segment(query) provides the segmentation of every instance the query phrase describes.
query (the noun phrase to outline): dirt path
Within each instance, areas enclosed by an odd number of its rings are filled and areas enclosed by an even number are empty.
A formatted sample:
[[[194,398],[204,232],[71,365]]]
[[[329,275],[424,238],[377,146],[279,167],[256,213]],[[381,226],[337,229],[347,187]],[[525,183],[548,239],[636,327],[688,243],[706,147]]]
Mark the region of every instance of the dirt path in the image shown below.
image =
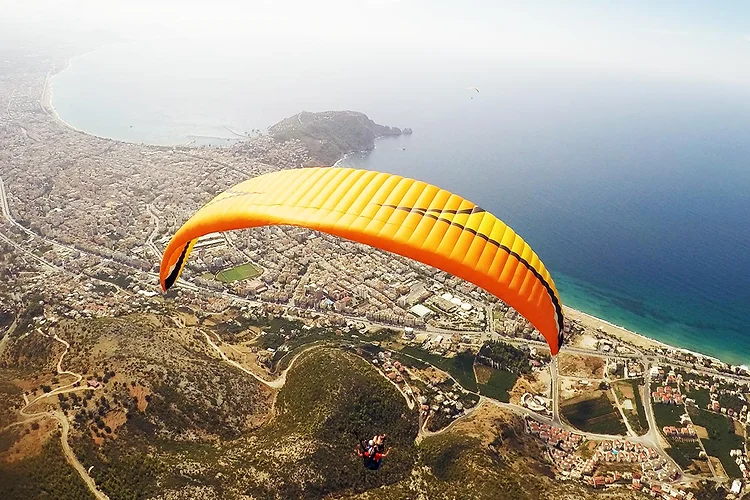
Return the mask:
[[[76,470],[91,492],[98,500],[109,500],[109,497],[98,489],[95,482],[88,472],[78,460],[70,446],[68,440],[68,435],[70,427],[67,417],[61,412],[54,412],[53,415],[60,423],[62,427],[61,438],[61,444],[67,461]]]
[[[9,327],[2,339],[0,339],[0,354],[1,356],[6,346],[8,341],[15,330],[17,325],[18,318],[16,317]]]
[[[17,422],[9,426],[21,425],[31,421],[43,418],[52,418],[58,421],[61,427],[61,433],[60,437],[62,449],[67,462],[74,468],[94,496],[99,500],[109,500],[108,496],[96,488],[96,483],[76,457],[68,442],[68,438],[70,427],[68,419],[62,411],[58,410],[31,413],[27,413],[28,409],[35,404],[54,395],[76,391],[95,390],[94,388],[74,386],[82,380],[82,375],[62,369],[62,362],[70,347],[68,342],[60,338],[55,334],[52,338],[66,346],[59,359],[56,368],[59,375],[65,374],[74,376],[76,380],[47,393],[41,395],[29,401],[25,398],[27,403],[18,413],[27,419]],[[37,330],[42,335],[48,336]]]
[[[632,428],[629,421],[626,416],[620,402],[615,390],[614,391],[614,386],[610,385],[610,391],[613,396],[615,402],[615,406],[620,414],[621,417],[626,427],[627,433],[628,431],[629,436],[634,437],[638,437],[638,435]]]
[[[281,388],[285,385],[287,374],[301,355],[315,349],[324,348],[331,348],[333,347],[322,345],[316,345],[310,346],[296,353],[288,365],[275,380],[266,380],[250,370],[235,361],[230,359],[212,339],[208,333],[203,332],[207,342],[216,350],[224,361],[250,375],[254,378],[268,387],[275,390]],[[415,406],[415,400],[411,397],[395,382],[387,377],[382,371],[378,370],[378,372],[395,387],[398,392],[403,396],[410,410],[414,410]],[[215,332],[212,332],[220,342],[223,342]],[[366,360],[363,360],[366,364]]]
[[[203,332],[207,342],[216,350],[224,361],[232,365],[251,376],[271,389],[279,389],[285,385],[287,374],[299,357],[303,354],[311,350],[322,347],[323,346],[314,346],[304,349],[295,355],[293,359],[290,362],[288,367],[282,371],[278,378],[270,381],[264,379],[257,374],[238,363],[228,358],[224,352],[220,348],[211,338],[206,332]],[[217,334],[217,338],[221,341]]]

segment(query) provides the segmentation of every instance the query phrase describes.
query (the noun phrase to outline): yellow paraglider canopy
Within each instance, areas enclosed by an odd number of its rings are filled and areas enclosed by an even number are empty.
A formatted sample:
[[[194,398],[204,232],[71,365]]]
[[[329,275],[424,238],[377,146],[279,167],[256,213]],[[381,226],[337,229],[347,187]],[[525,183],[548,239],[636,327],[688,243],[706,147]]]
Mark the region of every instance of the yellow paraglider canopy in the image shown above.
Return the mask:
[[[168,244],[161,263],[160,282],[165,292],[177,280],[197,239],[209,233],[269,225],[293,225],[317,230],[409,257],[474,283],[501,299],[529,320],[545,337],[554,356],[563,342],[563,311],[557,290],[545,266],[525,241],[495,216],[459,196],[429,184],[391,174],[345,168],[316,167],[280,171],[249,179],[221,193],[198,211],[179,229]]]

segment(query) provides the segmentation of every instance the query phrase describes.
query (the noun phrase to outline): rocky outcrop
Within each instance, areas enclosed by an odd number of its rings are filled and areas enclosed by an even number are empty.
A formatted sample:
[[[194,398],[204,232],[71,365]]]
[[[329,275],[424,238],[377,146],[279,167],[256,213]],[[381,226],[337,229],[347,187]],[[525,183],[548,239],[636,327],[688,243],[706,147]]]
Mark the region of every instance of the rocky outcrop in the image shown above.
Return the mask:
[[[398,136],[404,133],[400,128],[380,125],[372,121],[363,113],[351,111],[328,111],[316,113],[303,112],[285,119],[270,128],[269,132],[274,139],[280,141],[299,140],[309,151],[311,156],[318,165],[331,165],[348,153],[360,151],[368,151],[374,148],[375,138],[387,136]]]

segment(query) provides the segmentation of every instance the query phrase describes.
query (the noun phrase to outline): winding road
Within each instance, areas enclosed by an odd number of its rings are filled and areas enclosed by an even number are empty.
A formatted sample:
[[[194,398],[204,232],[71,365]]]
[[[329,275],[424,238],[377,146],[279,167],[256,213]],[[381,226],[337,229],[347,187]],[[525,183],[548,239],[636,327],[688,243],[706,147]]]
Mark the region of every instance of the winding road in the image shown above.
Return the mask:
[[[294,358],[290,362],[288,367],[282,371],[278,378],[269,381],[264,379],[257,374],[241,365],[235,361],[230,359],[211,338],[206,332],[203,332],[207,342],[218,352],[222,360],[246,373],[268,387],[275,390],[283,387],[286,382],[287,374],[299,357],[306,352],[323,347],[321,346],[313,346],[305,349],[296,354]]]
[[[552,420],[557,426],[562,424],[559,414],[559,384],[558,357],[554,356],[549,366],[551,383],[552,415]]]
[[[271,389],[277,390],[283,387],[286,382],[287,374],[291,369],[297,360],[304,354],[315,349],[330,348],[336,348],[328,345],[313,345],[309,346],[295,354],[288,365],[275,380],[267,380],[228,357],[206,332],[202,332],[208,343],[220,356],[222,360],[246,373]],[[403,396],[409,409],[414,410],[416,404],[414,398],[409,396],[397,383],[390,379],[380,370],[377,371],[394,386],[399,393]],[[172,320],[180,327],[184,326],[175,318]],[[218,334],[212,332],[219,342],[223,343]]]
[[[19,411],[20,415],[27,418],[12,424],[3,429],[25,424],[31,421],[43,418],[53,418],[60,424],[61,430],[60,440],[63,452],[67,462],[74,468],[94,496],[99,500],[109,500],[108,496],[98,489],[95,482],[81,463],[71,448],[68,440],[70,425],[66,416],[60,409],[31,413],[26,412],[30,407],[43,400],[58,394],[67,393],[76,391],[95,390],[94,388],[75,386],[83,379],[82,375],[62,369],[62,362],[70,347],[68,342],[60,338],[55,334],[52,338],[66,346],[59,359],[56,367],[58,375],[71,375],[75,377],[75,381],[55,389],[39,396],[29,402]],[[37,330],[37,332],[47,337],[41,331]]]
[[[153,241],[160,229],[160,225],[158,216],[155,212],[155,208],[151,204],[147,204],[146,207],[149,214],[154,225],[154,229],[149,235],[147,241],[147,245],[151,250],[154,254],[158,261],[161,257],[161,253],[156,246]]]
[[[666,459],[674,463],[664,450],[667,444],[661,435],[656,424],[650,399],[650,364],[667,359],[662,356],[647,354],[638,349],[632,354],[609,354],[570,346],[565,348],[565,352],[593,356],[625,360],[632,359],[640,361],[645,367],[644,384],[641,388],[640,395],[645,407],[649,430],[644,436],[629,437],[628,440],[653,447]],[[557,357],[550,363],[552,407],[552,419],[544,417],[522,407],[481,397],[477,407],[487,401],[519,414],[526,415],[538,421],[558,426],[583,435],[590,439],[622,439],[622,436],[600,435],[582,432],[569,426],[559,416],[559,380],[557,370]],[[80,253],[87,253],[41,236],[23,226],[13,219],[11,214],[4,182],[0,177],[0,209],[5,219],[11,224],[30,236],[61,248]],[[277,389],[284,385],[287,373],[299,356],[307,350],[299,352],[278,378],[271,381],[266,380],[227,357],[210,337],[204,333],[207,341],[220,355],[222,359],[243,371],[270,388]],[[67,419],[53,412],[30,414],[25,413],[26,409],[43,398],[62,393],[88,389],[72,387],[74,382],[37,398],[21,410],[21,414],[30,418],[52,417],[61,422],[65,442],[62,448],[69,450],[67,439]],[[0,239],[21,251],[25,255],[52,270],[60,270],[60,268],[31,252],[1,233]],[[705,375],[717,375],[740,382],[750,382],[750,377],[738,375],[731,375],[709,368],[697,368],[698,372]],[[148,245],[156,256],[160,255],[153,241],[159,229],[158,218],[149,204],[147,208],[156,227],[149,237]],[[91,479],[82,468],[75,467],[78,472],[98,498],[107,498],[97,490]],[[180,280],[178,286],[196,291],[216,293],[192,283]],[[262,301],[245,299],[226,292],[221,294],[237,301],[261,306]],[[499,335],[498,338],[515,344],[519,343],[544,346],[541,342],[514,339]],[[81,377],[71,372],[62,372],[62,359],[70,347],[63,339],[54,338],[67,346],[58,363],[58,373]],[[370,326],[384,326],[378,323],[347,315],[346,317]],[[460,331],[431,327],[426,330],[432,333],[456,333]],[[676,360],[668,359],[668,364],[694,369],[693,365]],[[77,463],[75,456],[66,453],[66,457],[71,464]],[[147,273],[152,278],[159,278],[155,273]],[[396,385],[408,401],[406,394]]]

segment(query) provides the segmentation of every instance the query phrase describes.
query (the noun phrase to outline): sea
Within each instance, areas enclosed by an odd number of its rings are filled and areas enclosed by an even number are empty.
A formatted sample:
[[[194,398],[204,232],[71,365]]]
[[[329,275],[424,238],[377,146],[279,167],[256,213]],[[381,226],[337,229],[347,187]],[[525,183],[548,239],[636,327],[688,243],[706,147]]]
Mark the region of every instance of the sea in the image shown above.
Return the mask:
[[[516,60],[490,60],[458,54],[434,54],[403,51],[370,53],[350,47],[245,48],[238,50],[182,41],[167,41],[159,44],[132,42],[111,44],[76,58],[52,80],[52,103],[63,121],[90,134],[138,143],[227,146],[298,112],[349,109],[364,112],[379,124],[413,128],[414,135],[380,139],[372,152],[349,154],[339,165],[383,171],[424,180],[460,194],[498,216],[523,236],[549,268],[564,304],[663,342],[711,355],[736,365],[750,363],[750,89],[729,83],[675,80],[657,76]]]

